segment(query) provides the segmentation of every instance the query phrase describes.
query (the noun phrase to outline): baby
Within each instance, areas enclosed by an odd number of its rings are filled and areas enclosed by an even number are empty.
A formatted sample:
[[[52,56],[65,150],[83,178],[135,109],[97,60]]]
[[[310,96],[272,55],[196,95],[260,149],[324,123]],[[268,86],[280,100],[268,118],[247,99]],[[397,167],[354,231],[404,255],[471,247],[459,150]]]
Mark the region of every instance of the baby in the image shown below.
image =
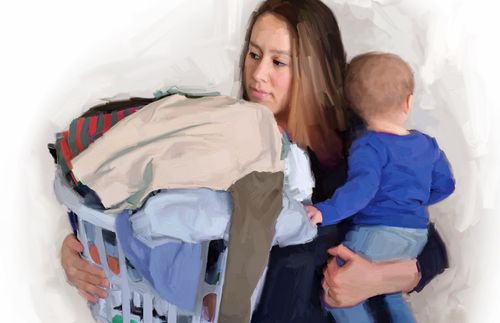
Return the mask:
[[[434,138],[415,130],[407,130],[404,125],[409,115],[413,97],[414,81],[412,70],[406,62],[396,55],[387,53],[371,52],[354,57],[349,66],[344,87],[346,97],[352,108],[364,121],[367,131],[352,144],[348,161],[348,181],[335,192],[333,196],[325,201],[305,208],[312,223],[333,224],[350,217],[353,226],[347,234],[343,245],[373,261],[380,261],[415,258],[426,244],[428,219],[427,206],[438,202],[449,196],[454,191],[455,183],[448,161]],[[328,309],[338,323],[351,322],[374,322],[364,302],[353,307]],[[400,293],[384,295],[384,300],[393,322],[415,322],[412,314]]]

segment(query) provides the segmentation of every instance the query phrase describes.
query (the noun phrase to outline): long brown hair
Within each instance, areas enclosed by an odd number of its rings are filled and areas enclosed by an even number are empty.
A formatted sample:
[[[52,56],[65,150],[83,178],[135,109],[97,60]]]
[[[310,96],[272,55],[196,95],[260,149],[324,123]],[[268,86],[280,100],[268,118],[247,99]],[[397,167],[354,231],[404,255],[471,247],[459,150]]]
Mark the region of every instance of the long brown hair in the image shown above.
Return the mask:
[[[265,13],[271,13],[282,19],[288,24],[292,39],[293,77],[287,124],[287,129],[296,143],[304,149],[310,147],[322,162],[328,165],[335,165],[342,156],[342,143],[337,132],[346,130],[348,126],[347,121],[346,105],[343,93],[343,82],[346,71],[346,57],[337,21],[332,11],[319,0],[266,0],[253,13],[250,19],[240,63],[242,79],[242,90],[243,98],[249,100],[245,89],[244,64],[253,27],[257,19]]]

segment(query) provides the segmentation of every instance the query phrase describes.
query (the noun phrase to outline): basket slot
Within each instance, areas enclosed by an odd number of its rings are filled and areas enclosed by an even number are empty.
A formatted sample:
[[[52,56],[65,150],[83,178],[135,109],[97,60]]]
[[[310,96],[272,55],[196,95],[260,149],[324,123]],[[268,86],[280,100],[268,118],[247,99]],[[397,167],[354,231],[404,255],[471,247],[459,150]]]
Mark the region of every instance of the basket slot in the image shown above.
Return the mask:
[[[81,217],[78,217],[78,226],[79,230],[78,233],[78,237],[80,241],[83,245],[84,251],[84,256],[88,259],[92,261],[93,261],[89,250],[89,242],[87,236],[88,236],[87,229],[85,225],[85,223]]]
[[[169,303],[168,308],[168,323],[177,323],[177,307]]]
[[[123,318],[124,322],[129,322],[131,318],[130,315],[131,306],[130,297],[130,293],[131,293],[128,281],[128,276],[126,263],[122,248],[119,240],[117,239],[118,252],[120,272],[120,279],[122,291],[122,308]]]
[[[99,259],[107,277],[111,277],[111,272],[108,265],[106,252],[102,233],[102,229],[97,226],[94,226],[95,239],[96,239],[95,243],[97,247]]]
[[[153,308],[152,304],[153,300],[152,299],[151,294],[147,293],[142,295],[143,299],[143,306],[144,310],[143,314],[144,322],[153,322]]]
[[[215,286],[216,297],[216,304],[214,318],[214,323],[218,323],[220,305],[222,296],[222,289],[225,276],[225,268],[227,260],[227,253],[228,249],[226,248],[219,257],[218,262],[220,261],[220,265],[217,267],[221,269],[220,270],[219,278]]]

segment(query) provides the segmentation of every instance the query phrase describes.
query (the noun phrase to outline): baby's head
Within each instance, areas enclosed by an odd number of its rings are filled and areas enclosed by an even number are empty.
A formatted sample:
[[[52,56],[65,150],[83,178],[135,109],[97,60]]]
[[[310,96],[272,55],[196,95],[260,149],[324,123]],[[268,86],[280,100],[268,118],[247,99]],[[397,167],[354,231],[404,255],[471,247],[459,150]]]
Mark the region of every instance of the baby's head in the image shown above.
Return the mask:
[[[369,52],[354,57],[349,64],[346,79],[344,85],[345,95],[352,108],[367,124],[374,120],[382,120],[401,125],[406,121],[411,103],[414,86],[414,79],[412,70],[408,64],[398,56],[394,54],[378,52]]]

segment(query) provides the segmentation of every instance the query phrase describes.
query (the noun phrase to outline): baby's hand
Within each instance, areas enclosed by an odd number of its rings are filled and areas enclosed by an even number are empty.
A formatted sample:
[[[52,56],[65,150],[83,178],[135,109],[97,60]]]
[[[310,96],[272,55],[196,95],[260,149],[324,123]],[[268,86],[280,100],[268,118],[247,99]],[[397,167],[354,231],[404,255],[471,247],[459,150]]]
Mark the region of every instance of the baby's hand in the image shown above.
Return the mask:
[[[317,224],[322,223],[322,213],[318,209],[313,206],[306,205],[305,208],[307,214],[309,218],[311,223],[316,225]]]

